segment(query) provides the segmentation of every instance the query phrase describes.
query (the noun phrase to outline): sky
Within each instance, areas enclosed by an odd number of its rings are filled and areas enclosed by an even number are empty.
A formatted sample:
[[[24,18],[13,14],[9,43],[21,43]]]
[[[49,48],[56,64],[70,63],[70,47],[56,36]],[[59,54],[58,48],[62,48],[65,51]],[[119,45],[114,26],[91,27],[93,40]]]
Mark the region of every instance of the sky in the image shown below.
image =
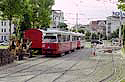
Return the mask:
[[[118,3],[117,0],[55,0],[55,5],[53,7],[54,10],[62,10],[64,13],[65,22],[69,24],[69,25],[73,25],[76,24],[76,15],[78,12],[78,23],[81,24],[88,24],[89,22],[89,21],[101,19],[101,20],[106,19],[107,16],[111,16],[113,11],[118,11],[116,4]]]

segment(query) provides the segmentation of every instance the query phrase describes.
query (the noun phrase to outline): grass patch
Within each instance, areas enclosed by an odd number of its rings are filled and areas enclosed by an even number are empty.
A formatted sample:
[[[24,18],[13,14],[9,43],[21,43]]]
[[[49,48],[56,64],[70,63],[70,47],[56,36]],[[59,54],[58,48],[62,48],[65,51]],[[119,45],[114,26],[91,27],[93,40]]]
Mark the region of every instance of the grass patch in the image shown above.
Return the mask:
[[[125,56],[125,49],[123,47],[121,50],[121,54],[124,58]]]
[[[7,46],[0,46],[0,49],[3,49],[4,47],[4,49],[9,47]]]
[[[121,80],[123,81],[119,81],[121,82],[125,82],[125,80]]]

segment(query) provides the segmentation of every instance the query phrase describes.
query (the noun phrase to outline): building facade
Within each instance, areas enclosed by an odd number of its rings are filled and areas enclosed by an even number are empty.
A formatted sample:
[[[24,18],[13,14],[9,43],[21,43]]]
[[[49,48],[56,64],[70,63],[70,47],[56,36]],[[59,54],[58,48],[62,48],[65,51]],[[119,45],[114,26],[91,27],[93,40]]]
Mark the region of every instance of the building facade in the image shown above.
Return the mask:
[[[98,26],[97,21],[90,21],[90,24],[89,25],[91,29],[91,31],[96,32],[97,32]]]
[[[90,25],[89,26],[92,32],[98,33],[98,32],[104,35],[106,35],[106,20],[98,20],[94,21],[90,21]]]
[[[104,35],[105,37],[106,35],[106,20],[97,20],[97,24],[98,28],[97,26],[97,32],[98,32]]]
[[[51,26],[49,27],[57,28],[60,23],[64,23],[64,13],[60,10],[52,10],[52,19]]]
[[[116,31],[119,27],[120,29],[120,17],[118,16],[111,16],[107,17],[106,30],[106,35],[109,37],[111,37],[111,34],[114,32],[112,31]],[[125,17],[122,17],[122,24],[125,24]]]
[[[85,25],[83,25],[78,29],[83,30],[85,31],[86,34],[87,31],[91,32],[91,30],[89,24]]]
[[[9,39],[10,32],[9,21],[7,20],[0,20],[0,41],[6,41],[4,40],[8,41]],[[14,31],[14,24],[12,24],[11,29],[11,33],[15,32]]]

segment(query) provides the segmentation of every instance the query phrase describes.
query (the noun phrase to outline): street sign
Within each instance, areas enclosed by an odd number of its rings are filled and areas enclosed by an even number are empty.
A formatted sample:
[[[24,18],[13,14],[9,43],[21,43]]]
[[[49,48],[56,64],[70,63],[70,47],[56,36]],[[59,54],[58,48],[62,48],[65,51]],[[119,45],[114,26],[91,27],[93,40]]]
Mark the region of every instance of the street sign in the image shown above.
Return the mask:
[[[125,17],[125,12],[112,12],[113,16],[121,17],[119,16],[121,15],[123,17]]]

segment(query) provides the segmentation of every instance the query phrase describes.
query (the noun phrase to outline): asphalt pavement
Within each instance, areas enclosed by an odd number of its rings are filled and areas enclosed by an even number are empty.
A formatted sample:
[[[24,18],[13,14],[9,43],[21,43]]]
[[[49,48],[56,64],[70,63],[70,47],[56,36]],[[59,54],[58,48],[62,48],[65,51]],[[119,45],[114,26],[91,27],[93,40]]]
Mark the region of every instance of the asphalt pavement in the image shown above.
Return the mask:
[[[12,64],[7,65],[2,67],[0,67],[0,82],[120,82],[120,80],[125,79],[125,60],[119,53],[115,53],[113,50],[113,53],[109,53],[99,52],[104,48],[98,48],[96,52],[96,56],[92,55],[91,52],[90,44],[88,44],[84,49],[76,50],[76,51],[66,55],[62,57],[45,57],[41,56],[25,60],[21,61],[16,61]]]

